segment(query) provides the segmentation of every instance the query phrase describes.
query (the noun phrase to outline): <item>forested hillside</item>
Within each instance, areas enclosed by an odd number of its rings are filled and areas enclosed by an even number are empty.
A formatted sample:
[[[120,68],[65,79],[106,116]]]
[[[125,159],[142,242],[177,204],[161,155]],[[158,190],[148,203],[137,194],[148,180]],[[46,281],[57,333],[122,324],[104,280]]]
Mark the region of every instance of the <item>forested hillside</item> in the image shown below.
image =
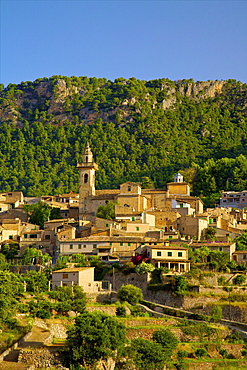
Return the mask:
[[[23,82],[18,85],[10,84],[0,92],[0,191],[22,190],[25,195],[55,194],[78,190],[79,175],[75,168],[76,162],[81,160],[81,155],[87,141],[89,141],[99,167],[96,182],[97,188],[116,188],[121,183],[127,180],[139,182],[146,186],[164,187],[167,181],[171,181],[175,171],[181,171],[193,187],[194,195],[209,196],[222,190],[242,190],[247,188],[247,85],[234,80],[198,82],[191,80],[172,81],[167,79],[147,81],[119,78],[113,82],[102,78],[73,77],[54,76],[50,78],[40,78],[33,82]]]

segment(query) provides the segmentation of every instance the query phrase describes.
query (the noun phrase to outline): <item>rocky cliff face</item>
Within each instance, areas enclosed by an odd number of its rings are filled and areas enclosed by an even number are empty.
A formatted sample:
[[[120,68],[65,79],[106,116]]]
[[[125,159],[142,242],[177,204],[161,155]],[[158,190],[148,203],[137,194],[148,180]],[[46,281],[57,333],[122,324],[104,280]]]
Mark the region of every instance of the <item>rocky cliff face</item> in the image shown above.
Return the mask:
[[[0,122],[10,122],[21,126],[25,120],[32,121],[47,120],[53,124],[62,123],[68,120],[73,120],[77,115],[77,121],[81,123],[92,124],[98,117],[105,121],[114,120],[117,122],[123,120],[132,122],[132,113],[143,114],[144,109],[147,115],[151,113],[156,109],[169,109],[186,98],[195,101],[204,100],[208,98],[215,98],[228,93],[227,86],[230,84],[226,81],[193,82],[190,80],[159,82],[164,80],[158,80],[155,87],[148,85],[150,82],[137,81],[133,87],[130,81],[124,81],[121,83],[105,81],[105,84],[98,85],[89,84],[85,85],[77,83],[67,77],[60,77],[56,79],[39,79],[33,82],[24,83],[8,87],[0,93]],[[247,106],[246,95],[242,106]],[[239,84],[238,89],[242,90]],[[233,101],[235,98],[231,95]]]

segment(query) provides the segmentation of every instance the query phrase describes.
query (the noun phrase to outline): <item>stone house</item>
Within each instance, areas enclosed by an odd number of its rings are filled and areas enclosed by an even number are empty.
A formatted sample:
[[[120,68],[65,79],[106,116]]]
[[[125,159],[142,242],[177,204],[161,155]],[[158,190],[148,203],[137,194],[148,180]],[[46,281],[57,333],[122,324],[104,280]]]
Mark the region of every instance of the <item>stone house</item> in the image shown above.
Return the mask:
[[[22,192],[16,191],[18,192],[8,192],[0,193],[0,202],[5,202],[14,205],[14,207],[18,207],[19,205],[24,203],[24,197]]]
[[[86,293],[95,293],[104,290],[109,290],[111,285],[107,282],[97,281],[94,280],[94,267],[83,267],[73,268],[66,268],[58,270],[52,272],[52,287],[53,291],[56,287],[67,286],[71,286],[76,285],[81,286]]]
[[[242,264],[246,265],[247,263],[247,250],[243,251],[236,251],[232,253],[232,259],[238,264]]]
[[[193,242],[189,244],[189,245],[193,251],[202,247],[206,247],[210,249],[210,251],[221,251],[227,253],[229,256],[231,260],[232,258],[232,256],[236,249],[236,243],[232,242],[206,242],[200,241],[202,242]]]
[[[34,246],[34,247],[39,249],[43,249],[44,251],[45,252],[53,254],[55,250],[56,244],[56,236],[53,230],[39,230],[35,229],[37,230],[26,231],[22,231],[19,243],[21,256],[27,247]]]
[[[190,238],[194,238],[198,240],[200,240],[204,235],[204,231],[208,226],[208,221],[206,218],[187,215],[181,215],[181,217],[177,219],[177,228],[181,235],[184,235]]]
[[[145,254],[150,260],[150,263],[154,265],[156,268],[165,267],[172,271],[177,272],[186,272],[190,270],[190,262],[188,259],[188,249],[184,247],[172,245],[144,245],[139,247],[135,251],[135,255],[141,255]]]

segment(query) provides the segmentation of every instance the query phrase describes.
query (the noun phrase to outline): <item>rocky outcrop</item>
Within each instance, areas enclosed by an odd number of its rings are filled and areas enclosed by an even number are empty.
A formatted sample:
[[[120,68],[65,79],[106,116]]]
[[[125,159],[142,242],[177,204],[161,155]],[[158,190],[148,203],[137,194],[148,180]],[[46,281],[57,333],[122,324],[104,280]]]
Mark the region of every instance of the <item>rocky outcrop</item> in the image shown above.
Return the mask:
[[[205,82],[201,82],[191,83],[185,84],[179,87],[179,93],[188,97],[196,97],[205,98],[209,97],[214,98],[217,94],[221,93],[225,84],[225,81],[207,81]]]

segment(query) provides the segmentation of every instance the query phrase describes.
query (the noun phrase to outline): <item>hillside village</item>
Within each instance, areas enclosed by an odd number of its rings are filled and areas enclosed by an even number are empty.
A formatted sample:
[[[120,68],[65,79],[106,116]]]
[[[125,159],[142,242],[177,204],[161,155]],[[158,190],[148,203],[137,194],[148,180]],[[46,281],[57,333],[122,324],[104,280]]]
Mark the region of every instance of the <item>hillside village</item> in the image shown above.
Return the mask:
[[[33,368],[50,368],[55,364],[54,369],[64,369],[59,353],[55,359],[52,340],[60,339],[64,346],[68,341],[65,321],[70,316],[85,312],[85,292],[88,310],[102,310],[113,315],[125,316],[126,308],[132,317],[150,316],[150,324],[169,328],[172,337],[182,350],[171,351],[166,361],[177,369],[194,369],[195,362],[205,355],[211,357],[211,365],[207,367],[200,363],[201,369],[216,369],[215,362],[236,360],[241,365],[245,366],[245,343],[240,334],[235,334],[228,328],[229,322],[244,328],[247,318],[246,296],[245,292],[247,248],[236,248],[238,237],[243,236],[247,228],[245,192],[223,191],[218,207],[205,209],[201,199],[191,195],[190,185],[184,181],[180,173],[174,174],[174,181],[166,184],[166,189],[143,188],[137,183],[128,181],[120,185],[119,189],[97,190],[95,186],[95,178],[98,167],[88,143],[82,155],[82,161],[77,163],[75,170],[80,172],[79,193],[71,193],[54,196],[26,197],[19,191],[0,193],[0,230],[1,254],[9,264],[6,272],[2,256],[0,277],[4,283],[1,295],[7,298],[1,312],[2,325],[8,337],[0,341],[1,351],[7,348],[0,357],[0,369],[12,369],[9,364],[24,366],[32,364]],[[13,318],[6,288],[16,275],[16,289],[20,292],[8,294],[17,294],[16,309],[23,321],[27,314],[35,318],[34,327],[27,335],[34,339],[27,341],[34,348],[27,350],[24,338],[18,341],[18,358],[13,359],[14,353],[8,343],[14,343],[14,338],[10,332]],[[186,319],[203,321],[198,328],[217,334],[217,349],[210,349],[212,338],[208,337],[206,344],[199,336],[197,347],[192,343],[196,334],[190,331],[186,338],[178,330],[188,333]],[[142,308],[132,305],[125,307],[123,302],[114,307],[124,288],[137,289],[143,300]],[[51,219],[40,223],[31,223],[30,210],[38,206],[50,209]],[[146,334],[145,328],[134,335],[133,344],[138,338],[144,346],[152,338]],[[216,328],[204,323],[211,320],[222,322],[228,329]],[[130,297],[122,299],[131,302],[136,294],[134,290]],[[52,315],[58,324],[48,323]],[[23,296],[23,290],[27,294],[19,305],[18,300]],[[141,363],[132,369],[142,369]],[[44,326],[49,334],[42,334]],[[105,364],[104,369],[114,368]],[[24,334],[29,326],[23,326]],[[174,317],[185,318],[180,321]],[[93,315],[87,312],[86,317]],[[134,321],[131,325],[139,325]],[[190,349],[187,353],[183,348]],[[6,310],[10,309],[6,317]]]
[[[27,247],[36,248],[52,256],[54,264],[60,256],[73,256],[73,254],[95,255],[107,263],[119,262],[123,264],[132,260],[135,255],[143,256],[144,260],[151,263],[155,268],[166,267],[170,273],[181,273],[190,271],[190,261],[188,257],[188,246],[193,251],[206,246],[211,251],[223,251],[229,256],[229,260],[233,260],[240,264],[245,263],[247,251],[237,251],[234,239],[242,234],[247,227],[247,221],[245,208],[246,202],[244,192],[222,192],[222,198],[218,207],[204,210],[201,199],[190,195],[190,184],[183,182],[183,176],[178,172],[174,177],[174,181],[167,184],[167,189],[142,189],[138,183],[128,182],[120,185],[119,189],[112,190],[95,190],[95,174],[98,168],[88,143],[82,156],[82,162],[77,164],[77,169],[80,173],[79,193],[62,194],[58,196],[24,197],[22,192],[9,192],[0,194],[1,245],[13,243],[18,246],[18,253],[17,257],[21,257]],[[24,205],[36,204],[40,201],[60,210],[60,219],[55,219],[44,222],[44,228],[29,223],[28,214],[23,210]],[[115,219],[104,219],[97,216],[97,211],[100,206],[106,206],[109,202],[115,205]],[[213,239],[208,238],[207,233],[212,227],[215,231]]]

